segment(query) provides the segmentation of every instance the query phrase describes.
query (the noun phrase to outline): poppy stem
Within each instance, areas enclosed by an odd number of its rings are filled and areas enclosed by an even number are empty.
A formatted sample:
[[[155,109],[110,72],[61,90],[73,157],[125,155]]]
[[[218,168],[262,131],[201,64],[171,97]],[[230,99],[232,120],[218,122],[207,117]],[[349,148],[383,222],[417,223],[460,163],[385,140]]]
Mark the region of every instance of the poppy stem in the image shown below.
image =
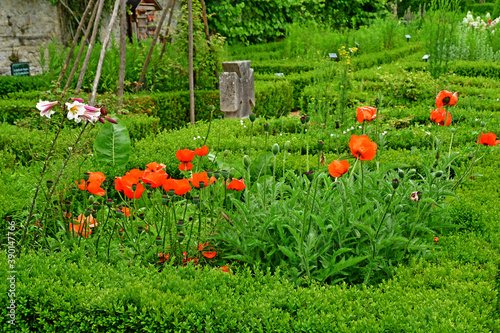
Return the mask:
[[[384,220],[386,216],[393,199],[395,195],[396,189],[393,189],[393,192],[389,201],[387,205],[381,220],[380,221],[375,234],[372,245],[373,249],[372,256],[373,259],[375,257],[376,247],[375,243],[379,233]]]
[[[352,178],[358,162],[359,158],[360,157],[356,158],[355,164],[354,165],[351,171],[350,177],[349,178],[349,182],[351,182]]]
[[[405,246],[405,251],[404,249],[403,258],[407,252],[409,244],[410,243],[414,233],[418,220],[420,209],[420,201],[418,201],[417,204],[417,211],[414,224],[413,224],[408,241]]]

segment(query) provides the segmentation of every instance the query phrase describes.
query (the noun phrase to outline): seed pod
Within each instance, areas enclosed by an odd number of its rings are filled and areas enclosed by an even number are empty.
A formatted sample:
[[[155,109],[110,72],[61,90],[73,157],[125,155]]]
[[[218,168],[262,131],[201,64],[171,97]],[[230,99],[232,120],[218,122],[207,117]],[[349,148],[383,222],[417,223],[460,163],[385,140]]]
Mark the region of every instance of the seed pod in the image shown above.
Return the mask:
[[[251,160],[249,156],[247,155],[246,154],[243,158],[243,164],[246,168],[250,167],[251,163]]]
[[[280,149],[279,145],[277,144],[279,143],[275,143],[272,147],[272,152],[275,156],[276,155],[279,153]]]

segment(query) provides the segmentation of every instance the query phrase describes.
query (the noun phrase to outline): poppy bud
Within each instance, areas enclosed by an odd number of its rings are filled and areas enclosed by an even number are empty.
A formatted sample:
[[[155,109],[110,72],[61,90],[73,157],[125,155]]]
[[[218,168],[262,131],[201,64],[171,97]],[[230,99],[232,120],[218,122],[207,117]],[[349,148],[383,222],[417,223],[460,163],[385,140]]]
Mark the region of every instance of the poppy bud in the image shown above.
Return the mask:
[[[144,220],[145,216],[145,214],[144,213],[140,213],[139,215],[138,213],[138,217],[142,220]]]
[[[88,181],[88,180],[90,176],[90,172],[85,172],[83,176],[84,180],[87,181]]]
[[[87,217],[91,215],[92,214],[92,210],[91,208],[87,208],[84,212],[84,216]]]
[[[338,129],[340,128],[340,120],[339,119],[335,119],[335,128]]]
[[[306,116],[304,115],[302,116],[301,116],[300,120],[302,124],[305,124],[306,122]]]
[[[214,171],[207,171],[207,175],[210,179],[212,177],[214,173],[212,172]]]
[[[246,168],[250,167],[251,163],[251,160],[249,156],[247,155],[246,154],[243,158],[243,164]]]
[[[450,130],[453,134],[455,132],[455,128],[451,128]]]
[[[135,192],[137,188],[137,184],[133,184],[132,187],[132,191],[134,191]]]
[[[113,200],[111,199],[107,199],[106,202],[105,202],[108,207],[112,207],[113,205]]]
[[[196,205],[197,204],[201,201],[200,200],[198,196],[194,196],[196,197],[193,197],[193,201]]]
[[[399,179],[400,178],[404,178],[405,174],[403,170],[399,169],[398,172]]]
[[[392,186],[395,191],[398,187],[399,185],[399,180],[397,179],[393,179],[392,182]]]
[[[119,209],[115,212],[116,216],[117,217],[121,219],[125,217],[125,215],[122,210]]]
[[[189,216],[189,221],[193,221],[194,217],[195,216],[190,215],[192,216]]]
[[[151,198],[153,193],[149,191],[147,193],[148,198]]]
[[[52,182],[54,181],[48,180],[46,183],[48,189],[52,188],[54,183]]]
[[[91,204],[93,204],[95,201],[95,197],[92,195],[90,195],[88,199],[88,203]]]
[[[184,240],[185,236],[183,233],[179,233],[178,236],[177,240],[179,241],[177,242],[182,242]]]
[[[290,141],[286,141],[284,145],[285,152],[286,151],[288,152],[289,151],[291,147],[291,143]]]
[[[436,171],[435,173],[435,177],[438,178],[442,176],[443,174],[443,172],[439,170],[440,171]]]
[[[141,235],[144,231],[143,227],[142,226],[138,226],[138,234]]]
[[[220,172],[219,171],[215,171],[214,173],[214,177],[217,179],[221,178],[220,177]]]
[[[102,187],[106,188],[109,187],[110,182],[108,180],[104,180],[102,183]]]
[[[480,126],[483,127],[485,127],[485,122],[483,121],[482,120]]]
[[[182,231],[184,226],[182,222],[180,222],[176,224],[176,228],[178,232],[181,232]]]
[[[236,169],[232,168],[230,169],[228,174],[230,178],[233,178],[235,174],[235,170]]]
[[[224,157],[227,157],[229,152],[227,149],[226,150],[225,149],[223,153]]]
[[[205,183],[202,181],[199,182],[199,187],[201,188],[205,187]]]
[[[306,120],[307,124],[310,120],[310,116],[309,115],[305,115]]]
[[[222,169],[221,174],[224,179],[227,179],[228,175],[228,174],[227,170],[223,170]]]
[[[256,119],[256,114],[252,113],[249,115],[250,122],[251,120],[252,124]]]
[[[63,204],[65,211],[69,211],[71,207],[71,201],[65,201]]]
[[[146,183],[145,185],[146,189],[150,190],[151,188],[151,184],[150,183]]]
[[[276,155],[279,153],[280,149],[278,144],[276,142],[272,147],[272,152],[275,156]]]
[[[160,237],[156,237],[155,241],[156,245],[161,246],[162,244],[162,238]]]
[[[95,211],[98,211],[100,209],[101,205],[100,203],[93,203],[93,204],[92,206]]]
[[[318,141],[317,144],[317,149],[320,151],[322,151],[324,144],[322,141]]]
[[[310,172],[306,172],[305,175],[311,182],[314,178],[314,172],[312,171],[308,171]]]
[[[72,195],[76,194],[77,190],[77,188],[75,187],[71,187],[70,190],[70,192]]]
[[[419,200],[418,193],[419,192],[412,192],[410,197],[411,201],[417,201]]]
[[[162,203],[163,205],[167,205],[169,201],[169,197],[166,195],[162,195]]]
[[[417,191],[417,193],[420,199],[421,199],[425,196],[423,196],[423,192],[419,191]]]
[[[264,125],[264,129],[267,133],[268,132],[270,127],[268,123],[265,123]]]
[[[168,192],[169,194],[173,196],[175,194],[175,190],[174,189],[170,189]]]

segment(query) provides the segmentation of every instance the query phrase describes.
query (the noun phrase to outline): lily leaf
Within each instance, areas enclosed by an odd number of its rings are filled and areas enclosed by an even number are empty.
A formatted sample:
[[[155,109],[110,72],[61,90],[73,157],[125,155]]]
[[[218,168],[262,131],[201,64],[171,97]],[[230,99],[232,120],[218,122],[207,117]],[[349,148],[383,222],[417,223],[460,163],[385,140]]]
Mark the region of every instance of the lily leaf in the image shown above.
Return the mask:
[[[131,144],[129,134],[127,129],[123,123],[117,120],[118,124],[113,124],[106,122],[97,136],[94,143],[94,150],[98,162],[113,166],[119,165],[120,166],[125,165],[128,161],[131,150]]]

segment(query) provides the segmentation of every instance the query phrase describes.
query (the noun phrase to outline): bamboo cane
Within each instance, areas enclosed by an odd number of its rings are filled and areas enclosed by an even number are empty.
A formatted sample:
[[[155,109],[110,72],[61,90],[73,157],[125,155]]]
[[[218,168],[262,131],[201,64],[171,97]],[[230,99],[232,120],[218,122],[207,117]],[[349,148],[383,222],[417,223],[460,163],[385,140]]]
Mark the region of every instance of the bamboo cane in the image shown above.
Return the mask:
[[[122,3],[120,12],[121,16],[120,27],[120,66],[119,71],[118,90],[119,102],[122,107],[123,102],[124,84],[125,73],[126,57],[126,37],[127,23],[126,4],[126,0],[122,0]]]

